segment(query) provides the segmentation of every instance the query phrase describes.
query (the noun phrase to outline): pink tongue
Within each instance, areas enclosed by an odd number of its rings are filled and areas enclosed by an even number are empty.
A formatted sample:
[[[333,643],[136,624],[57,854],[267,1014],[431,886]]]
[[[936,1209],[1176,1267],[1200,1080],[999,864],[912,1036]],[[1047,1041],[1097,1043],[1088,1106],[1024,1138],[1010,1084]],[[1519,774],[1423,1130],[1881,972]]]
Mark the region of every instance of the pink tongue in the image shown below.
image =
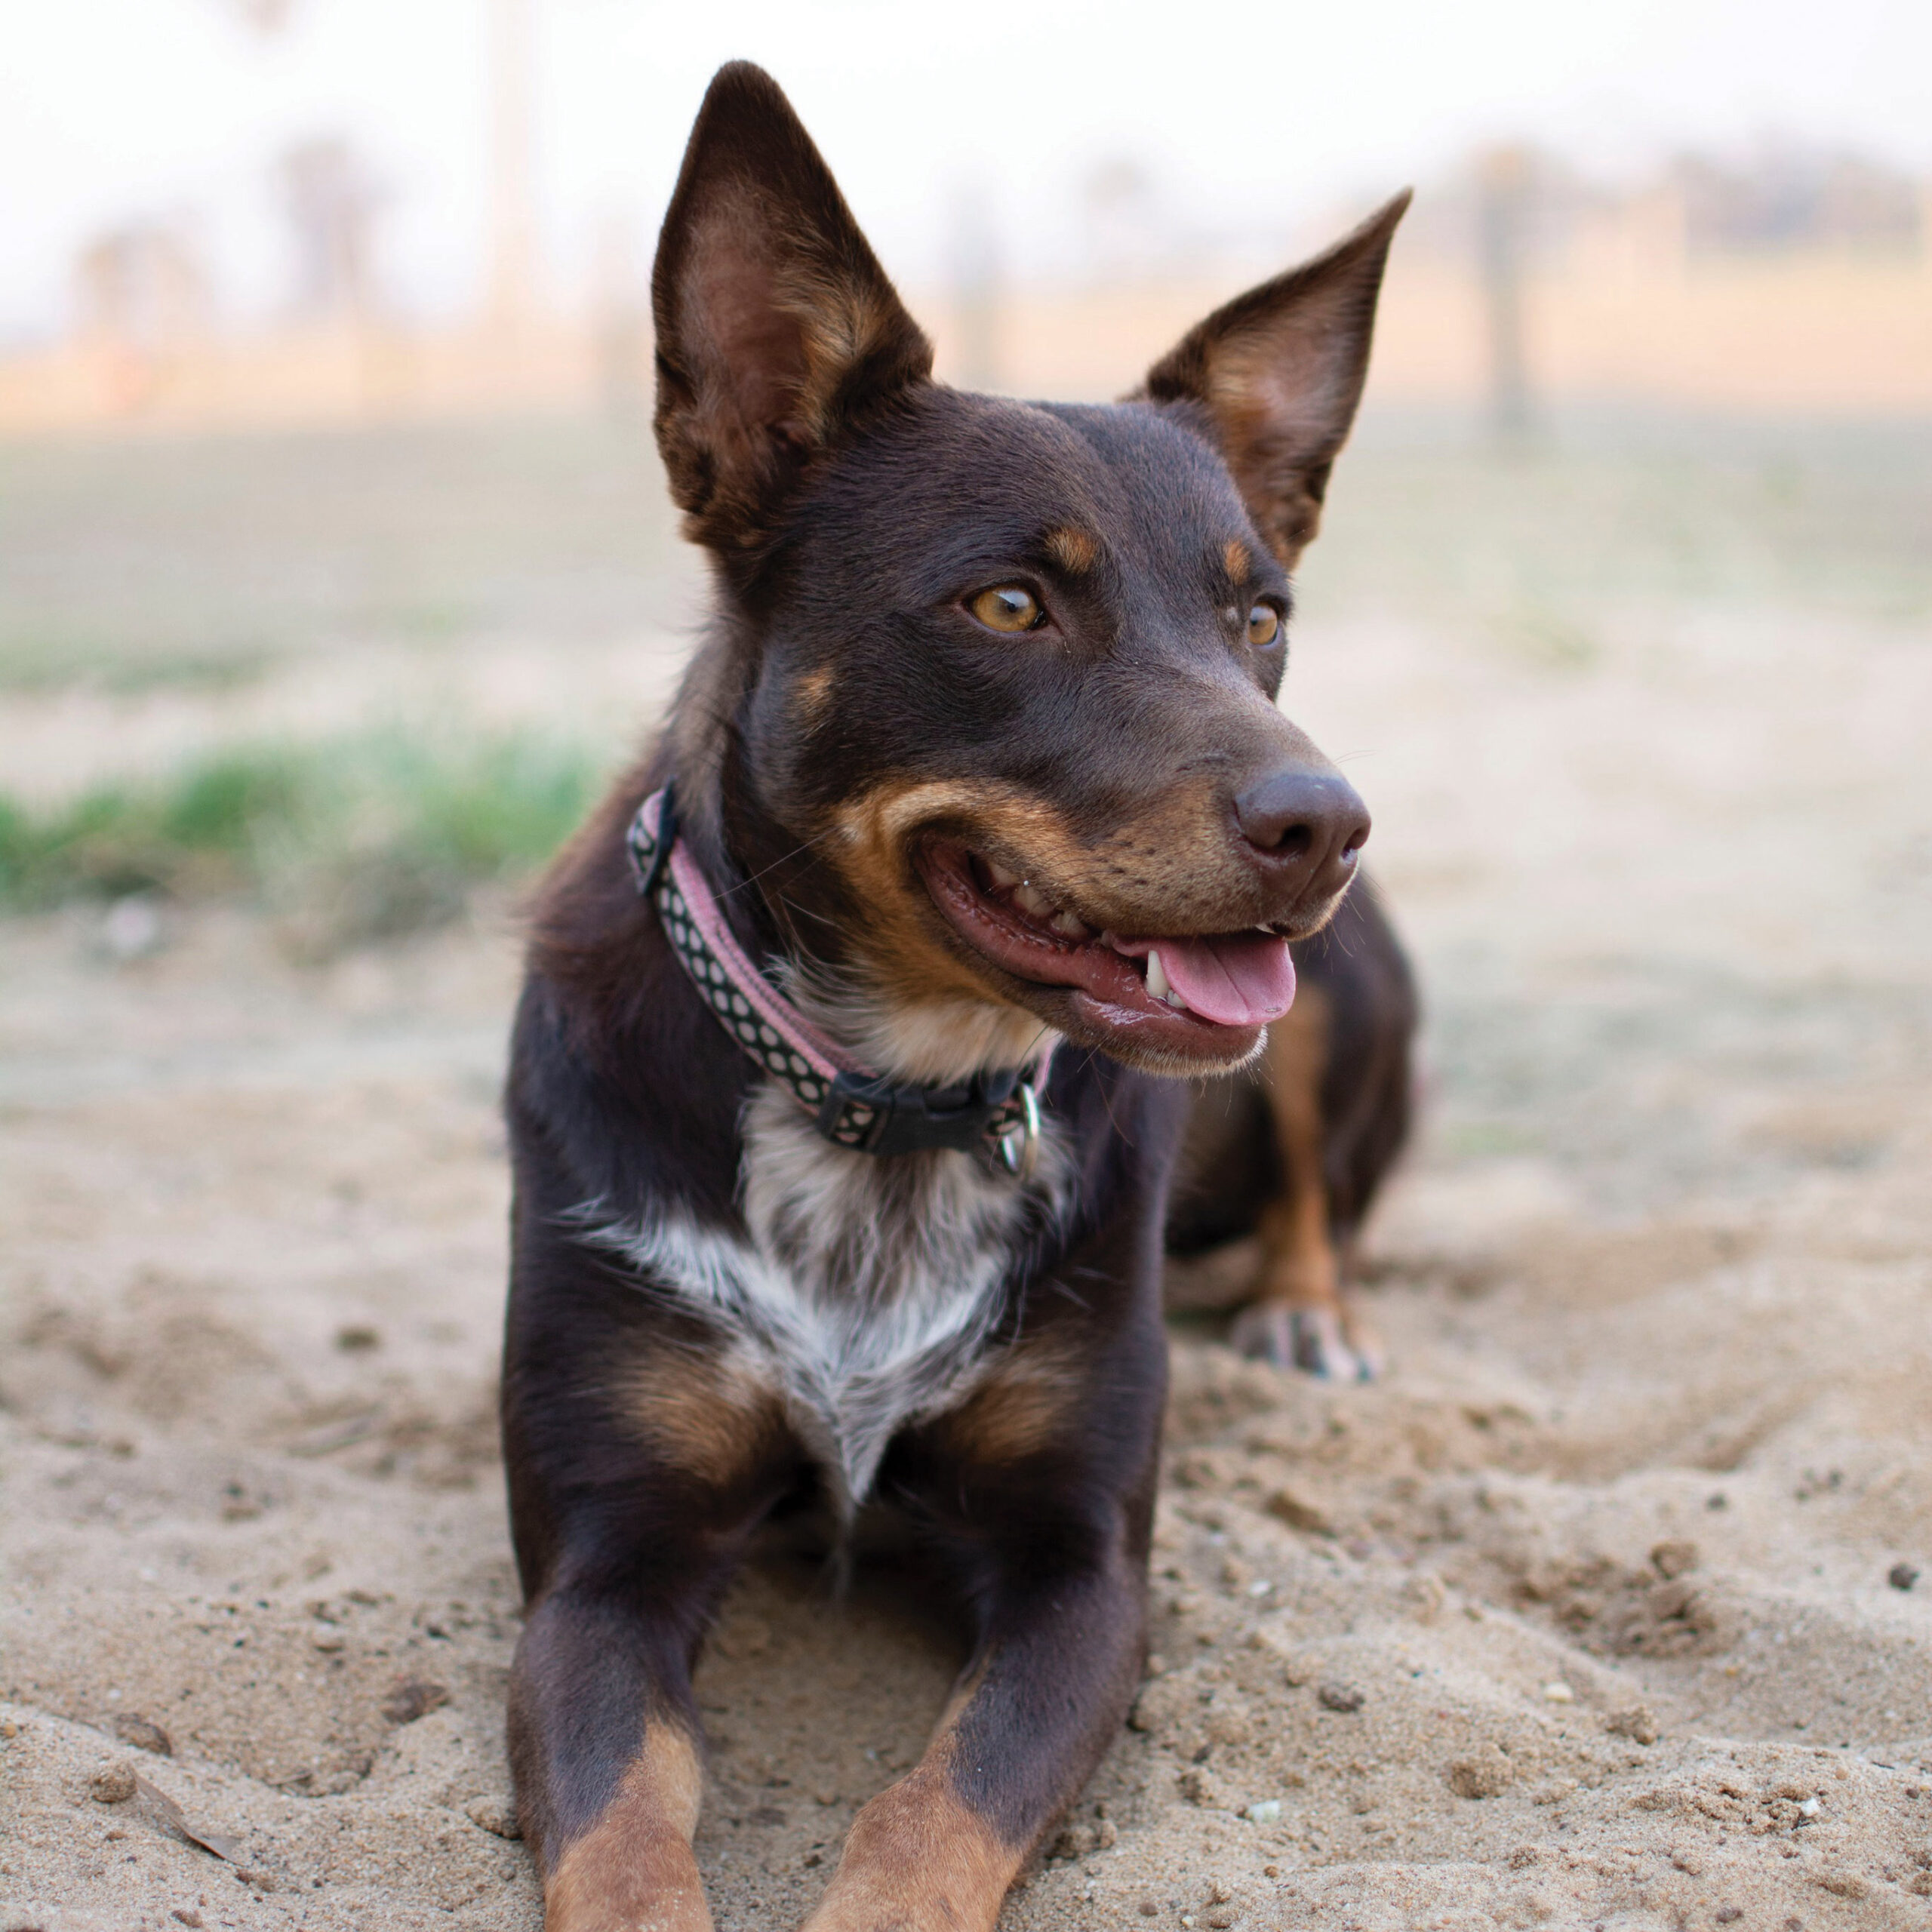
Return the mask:
[[[1287,940],[1261,931],[1187,940],[1159,939],[1149,949],[1158,952],[1168,982],[1195,1014],[1217,1024],[1250,1026],[1277,1019],[1288,1011],[1295,996],[1296,976]]]

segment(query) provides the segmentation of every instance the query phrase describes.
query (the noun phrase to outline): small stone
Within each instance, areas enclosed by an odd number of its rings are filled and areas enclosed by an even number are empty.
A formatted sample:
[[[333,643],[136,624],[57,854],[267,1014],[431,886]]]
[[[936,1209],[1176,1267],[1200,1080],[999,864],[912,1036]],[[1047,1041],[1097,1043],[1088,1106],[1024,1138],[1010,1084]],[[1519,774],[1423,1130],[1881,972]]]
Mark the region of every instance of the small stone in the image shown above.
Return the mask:
[[[1720,1907],[1713,1915],[1715,1923],[1721,1924],[1730,1924],[1741,1919],[1743,1915],[1742,1909],[1734,1906]]]
[[[1282,1813],[1282,1801],[1272,1798],[1257,1801],[1247,1805],[1244,1815],[1251,1823],[1264,1825],[1275,1824],[1279,1821]]]
[[[20,1727],[13,1719],[0,1721],[0,1739],[11,1740],[19,1735]]]
[[[1567,1682],[1554,1681],[1543,1685],[1542,1694],[1546,1701],[1559,1703],[1569,1703],[1574,1701],[1575,1693]]]
[[[1270,1495],[1264,1506],[1268,1512],[1293,1529],[1324,1537],[1332,1537],[1335,1533],[1331,1518],[1318,1506],[1289,1489],[1283,1488]]]
[[[1663,1540],[1654,1546],[1650,1553],[1650,1561],[1661,1577],[1672,1580],[1696,1567],[1700,1560],[1700,1549],[1695,1543],[1682,1538]]]
[[[1907,1561],[1901,1561],[1893,1564],[1887,1572],[1887,1580],[1891,1587],[1902,1592],[1910,1592],[1919,1579],[1921,1571]]]
[[[160,1726],[144,1718],[129,1712],[117,1715],[113,1727],[121,1741],[158,1755],[173,1756],[173,1745],[168,1733]]]
[[[115,960],[126,964],[148,956],[161,949],[164,935],[158,906],[151,895],[139,893],[118,897],[109,907],[102,924],[102,940],[106,951]]]
[[[323,1654],[333,1654],[341,1652],[346,1647],[346,1638],[341,1632],[326,1627],[312,1631],[309,1641],[312,1648]]]
[[[1797,1808],[1801,1819],[1807,1821],[1818,1817],[1821,1809],[1820,1801],[1816,1795],[1807,1797],[1798,1804]]]
[[[1459,1797],[1478,1801],[1497,1796],[1509,1789],[1516,1779],[1516,1768],[1509,1757],[1493,1744],[1484,1746],[1479,1752],[1454,1761],[1447,1769],[1447,1780],[1452,1792]]]
[[[128,1801],[134,1796],[137,1787],[137,1776],[132,1767],[124,1763],[111,1765],[95,1775],[90,1786],[91,1795],[97,1801],[107,1804],[117,1804]]]
[[[450,1694],[446,1687],[432,1681],[409,1680],[398,1682],[384,1702],[383,1712],[391,1723],[401,1725],[415,1721],[450,1702]]]
[[[1238,1909],[1229,1904],[1212,1908],[1205,1915],[1205,1924],[1216,1932],[1225,1932],[1236,1924],[1239,1915]]]
[[[1137,1909],[1141,1916],[1151,1918],[1159,1915],[1160,1907],[1155,1900],[1150,1897],[1141,1899]]]
[[[1604,1720],[1604,1729],[1611,1734],[1626,1737],[1638,1744],[1647,1746],[1655,1743],[1660,1734],[1656,1721],[1647,1707],[1640,1703],[1623,1708],[1607,1715]]]
[[[1860,1900],[1866,1897],[1870,1889],[1866,1881],[1855,1874],[1841,1870],[1835,1870],[1817,1875],[1814,1881],[1825,1890],[1835,1896],[1850,1900]]]
[[[1331,1681],[1319,1686],[1317,1693],[1318,1701],[1325,1709],[1335,1712],[1347,1714],[1359,1712],[1366,1703],[1365,1694],[1357,1687],[1340,1681]]]
[[[472,1798],[463,1809],[471,1822],[485,1832],[506,1840],[520,1840],[522,1833],[512,1799],[487,1794]]]
[[[198,1912],[191,1909],[177,1908],[171,1912],[171,1917],[183,1926],[193,1929],[201,1928],[205,1923]]]
[[[380,1346],[382,1339],[379,1331],[372,1326],[358,1324],[344,1325],[338,1329],[334,1337],[334,1345],[338,1350],[346,1354],[365,1353],[374,1351]]]

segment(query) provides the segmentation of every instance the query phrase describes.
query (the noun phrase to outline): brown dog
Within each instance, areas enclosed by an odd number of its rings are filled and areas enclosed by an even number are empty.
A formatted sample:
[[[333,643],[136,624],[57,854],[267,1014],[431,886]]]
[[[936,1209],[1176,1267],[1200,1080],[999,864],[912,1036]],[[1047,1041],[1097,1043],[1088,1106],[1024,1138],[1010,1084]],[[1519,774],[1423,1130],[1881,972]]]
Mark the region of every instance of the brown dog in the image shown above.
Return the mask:
[[[502,1411],[513,1527],[528,1611],[510,1687],[510,1742],[525,1832],[542,1869],[550,1932],[709,1925],[691,1845],[702,1778],[691,1671],[720,1592],[761,1523],[814,1515],[835,1545],[889,1517],[954,1593],[969,1635],[958,1685],[918,1766],[860,1810],[812,1925],[819,1932],[990,1927],[1010,1883],[1108,1748],[1139,1680],[1165,1358],[1159,1291],[1169,1184],[1195,1078],[1251,1064],[1352,883],[1369,820],[1352,788],[1278,709],[1291,565],[1308,539],[1362,386],[1376,296],[1400,200],[1321,258],[1229,304],[1154,368],[1139,398],[1113,408],[1034,406],[949,391],[783,95],[755,68],[731,66],[706,98],[665,223],[655,272],[659,442],[688,532],[712,559],[716,611],[660,742],[572,844],[546,885],[517,1023],[508,1099],[516,1185]]]

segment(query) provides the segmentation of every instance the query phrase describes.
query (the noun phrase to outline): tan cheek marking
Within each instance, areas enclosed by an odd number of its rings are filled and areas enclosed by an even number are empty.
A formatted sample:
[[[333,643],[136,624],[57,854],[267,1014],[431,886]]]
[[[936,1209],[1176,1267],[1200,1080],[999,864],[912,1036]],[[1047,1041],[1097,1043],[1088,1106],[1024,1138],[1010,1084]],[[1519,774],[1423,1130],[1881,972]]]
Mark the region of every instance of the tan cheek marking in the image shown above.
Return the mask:
[[[821,1903],[805,1923],[807,1932],[989,1932],[1022,1862],[1022,1852],[1007,1845],[952,1790],[943,1764],[948,1748],[942,1744],[906,1778],[869,1801],[854,1822],[837,1873]]]
[[[970,989],[977,983],[928,937],[902,882],[905,840],[921,825],[955,816],[1004,846],[1011,856],[1032,867],[1041,883],[1075,899],[1085,916],[1108,924],[1143,917],[1150,903],[1165,908],[1182,924],[1198,908],[1209,918],[1229,912],[1229,889],[1241,893],[1251,883],[1237,868],[1227,877],[1228,860],[1214,831],[1213,798],[1204,784],[1178,789],[1097,847],[1080,842],[1057,809],[1025,794],[943,780],[880,787],[845,809],[833,854],[878,923],[874,956],[901,971],[914,960],[943,961],[944,977],[921,986],[921,991]]]
[[[637,1365],[617,1380],[614,1392],[623,1413],[638,1437],[670,1465],[714,1486],[723,1486],[746,1472],[783,1424],[782,1409],[775,1393],[737,1363],[678,1349]]]
[[[710,1932],[712,1921],[690,1844],[699,1816],[703,1777],[696,1750],[681,1731],[666,1724],[651,1727],[643,1750],[628,1768],[616,1796],[591,1828],[568,1845],[545,1884],[545,1932]]]
[[[977,975],[934,935],[924,888],[906,879],[906,841],[921,825],[953,814],[1008,838],[1016,849],[1033,855],[1057,848],[1064,858],[1075,849],[1055,813],[1036,801],[952,780],[882,785],[843,809],[837,822],[841,836],[827,851],[868,914],[867,952],[895,998],[930,1000],[951,995],[984,1002],[989,995]]]
[[[1060,527],[1048,532],[1044,542],[1046,551],[1061,569],[1072,575],[1081,575],[1092,570],[1098,559],[1099,547],[1097,540],[1086,531],[1072,527]]]
[[[1237,586],[1245,583],[1252,572],[1252,558],[1247,546],[1238,538],[1226,543],[1224,551],[1224,561],[1229,577]]]

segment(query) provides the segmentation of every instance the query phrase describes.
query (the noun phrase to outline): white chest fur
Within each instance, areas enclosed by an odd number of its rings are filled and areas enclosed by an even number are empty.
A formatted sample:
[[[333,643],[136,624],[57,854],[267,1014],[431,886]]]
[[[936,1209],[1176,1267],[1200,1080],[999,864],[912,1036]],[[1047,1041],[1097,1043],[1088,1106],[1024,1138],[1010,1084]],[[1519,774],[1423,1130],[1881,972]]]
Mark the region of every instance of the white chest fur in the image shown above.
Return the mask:
[[[907,1421],[946,1407],[972,1378],[1000,1308],[1001,1287],[1028,1226],[1059,1208],[1065,1166],[1047,1131],[1031,1187],[986,1172],[967,1155],[883,1159],[834,1147],[814,1131],[793,1099],[774,1085],[758,1094],[746,1112],[743,1189],[745,1238],[702,1230],[674,1209],[644,1226],[595,1224],[588,1238],[617,1252],[724,1327],[755,1373],[776,1387],[848,1512],[866,1498],[889,1439]]]

